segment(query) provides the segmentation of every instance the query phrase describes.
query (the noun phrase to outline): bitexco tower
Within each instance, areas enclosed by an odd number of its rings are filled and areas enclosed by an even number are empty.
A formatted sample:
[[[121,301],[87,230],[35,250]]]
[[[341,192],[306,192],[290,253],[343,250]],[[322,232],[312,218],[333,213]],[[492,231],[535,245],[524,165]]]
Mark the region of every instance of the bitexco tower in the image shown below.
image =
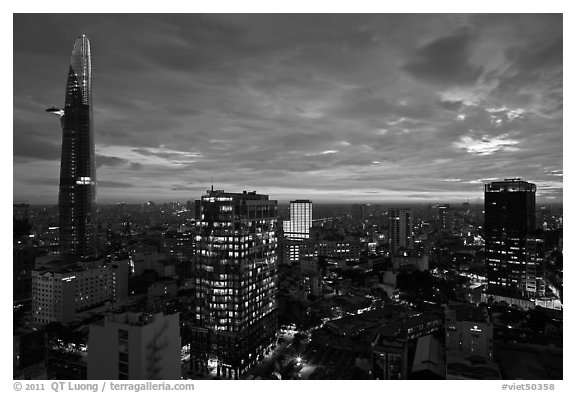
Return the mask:
[[[76,39],[71,58],[66,88],[64,109],[51,108],[46,111],[60,116],[63,133],[60,175],[59,198],[59,219],[60,249],[63,259],[81,259],[96,255],[95,232],[95,208],[96,184],[91,77],[91,65],[90,42],[86,36],[82,35]]]

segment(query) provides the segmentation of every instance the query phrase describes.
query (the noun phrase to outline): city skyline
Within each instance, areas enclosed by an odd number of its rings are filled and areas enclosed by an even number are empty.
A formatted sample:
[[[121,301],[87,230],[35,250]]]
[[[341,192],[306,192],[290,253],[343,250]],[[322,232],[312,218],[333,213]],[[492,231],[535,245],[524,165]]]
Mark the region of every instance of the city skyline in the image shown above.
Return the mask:
[[[283,202],[303,196],[318,202],[386,202],[481,201],[484,182],[519,177],[537,184],[537,203],[562,202],[562,15],[455,15],[349,15],[78,15],[74,18],[58,15],[14,15],[14,200],[56,204],[60,154],[59,129],[43,110],[50,106],[61,106],[65,64],[69,54],[69,41],[84,33],[92,40],[96,155],[100,203],[182,200],[196,199],[213,184],[219,190],[255,190]],[[50,36],[37,33],[50,30]]]

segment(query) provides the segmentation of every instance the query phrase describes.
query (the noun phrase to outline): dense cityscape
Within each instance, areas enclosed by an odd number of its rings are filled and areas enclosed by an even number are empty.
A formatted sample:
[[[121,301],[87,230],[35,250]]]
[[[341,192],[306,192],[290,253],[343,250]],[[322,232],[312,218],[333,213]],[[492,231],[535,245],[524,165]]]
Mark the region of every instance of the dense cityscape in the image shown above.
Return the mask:
[[[207,182],[205,192],[190,191],[187,201],[155,201],[142,194],[142,202],[96,203],[96,192],[100,180],[95,149],[94,112],[99,103],[92,103],[92,54],[89,38],[82,33],[74,42],[65,87],[65,106],[46,108],[46,122],[62,129],[58,205],[13,201],[13,378],[43,380],[477,380],[563,380],[563,204],[542,196],[535,181],[527,177],[490,178],[476,185],[482,198],[397,202],[327,202],[303,192],[288,200],[252,189],[221,189],[216,182]]]
[[[398,208],[379,205],[314,205],[309,201],[296,201],[284,206],[252,192],[233,194],[215,190],[185,205],[179,203],[99,206],[96,244],[105,258],[85,263],[92,266],[81,269],[60,268],[52,258],[59,249],[58,208],[15,204],[14,283],[15,336],[20,344],[14,378],[69,379],[128,378],[132,379],[225,378],[260,379],[562,379],[562,206],[538,206],[533,215],[537,228],[521,248],[530,262],[523,265],[525,281],[515,287],[518,297],[490,294],[482,205],[423,205]],[[152,324],[169,326],[168,343],[181,344],[159,349],[159,374],[117,374],[118,368],[91,375],[91,367],[112,363],[105,355],[93,365],[88,347],[103,348],[96,333],[105,317],[113,332],[99,339],[112,340],[117,329]],[[47,290],[39,283],[68,280],[79,280],[69,295],[70,305],[51,308],[37,324],[29,321],[46,297],[53,305],[64,301],[64,288]],[[240,256],[228,259],[248,266],[253,279],[223,279],[222,255],[235,252]],[[311,224],[304,231],[285,236],[293,227],[307,221]],[[239,213],[239,219],[217,217],[227,208]],[[304,205],[313,216],[295,215],[294,210]],[[206,227],[219,225],[219,232],[205,233]],[[245,234],[233,236],[237,224]],[[132,345],[150,345],[146,340]],[[82,296],[94,298],[82,303]],[[408,229],[399,237],[401,226]],[[438,365],[430,369],[428,360]]]

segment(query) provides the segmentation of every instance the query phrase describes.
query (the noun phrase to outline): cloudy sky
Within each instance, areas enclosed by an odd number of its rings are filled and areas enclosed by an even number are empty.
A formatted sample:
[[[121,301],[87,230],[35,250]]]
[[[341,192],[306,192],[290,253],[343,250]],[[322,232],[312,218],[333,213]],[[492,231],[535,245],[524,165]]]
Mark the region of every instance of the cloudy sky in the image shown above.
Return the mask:
[[[538,202],[561,202],[563,185],[562,146],[563,99],[562,80],[562,16],[538,14],[431,15],[403,14],[273,15],[167,15],[50,15],[18,14],[14,16],[13,198],[34,203],[57,203],[61,133],[59,122],[44,111],[51,106],[63,106],[66,77],[74,39],[82,32],[90,37],[92,50],[98,202],[182,201],[199,198],[210,185],[229,191],[256,190],[281,201],[304,197],[316,201],[417,202],[481,200],[484,182],[518,176],[538,184]]]

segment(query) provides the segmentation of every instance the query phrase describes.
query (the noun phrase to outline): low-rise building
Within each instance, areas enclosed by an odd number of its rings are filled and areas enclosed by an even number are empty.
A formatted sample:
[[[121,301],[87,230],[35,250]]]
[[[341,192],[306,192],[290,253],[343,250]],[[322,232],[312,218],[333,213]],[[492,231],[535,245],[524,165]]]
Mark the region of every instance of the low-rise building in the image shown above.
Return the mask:
[[[374,379],[408,379],[413,359],[413,354],[418,338],[438,332],[442,324],[442,316],[432,313],[424,313],[409,316],[389,323],[381,327],[376,333],[372,341],[372,374]]]
[[[108,301],[112,302],[126,299],[128,290],[128,274],[127,261],[94,260],[88,263],[80,263],[57,269],[52,269],[45,267],[32,271],[32,300],[31,321],[33,325],[40,326],[55,322],[64,323],[72,320],[77,312],[101,305]]]
[[[445,314],[446,361],[447,379],[501,379],[497,366],[493,359],[493,329],[486,309],[481,308],[467,304],[458,304],[445,307]]]
[[[173,380],[181,378],[181,346],[179,313],[171,314],[124,313],[120,314],[109,314],[104,318],[90,325],[88,348],[88,379],[98,380],[102,379],[135,380],[143,380],[154,379]]]

